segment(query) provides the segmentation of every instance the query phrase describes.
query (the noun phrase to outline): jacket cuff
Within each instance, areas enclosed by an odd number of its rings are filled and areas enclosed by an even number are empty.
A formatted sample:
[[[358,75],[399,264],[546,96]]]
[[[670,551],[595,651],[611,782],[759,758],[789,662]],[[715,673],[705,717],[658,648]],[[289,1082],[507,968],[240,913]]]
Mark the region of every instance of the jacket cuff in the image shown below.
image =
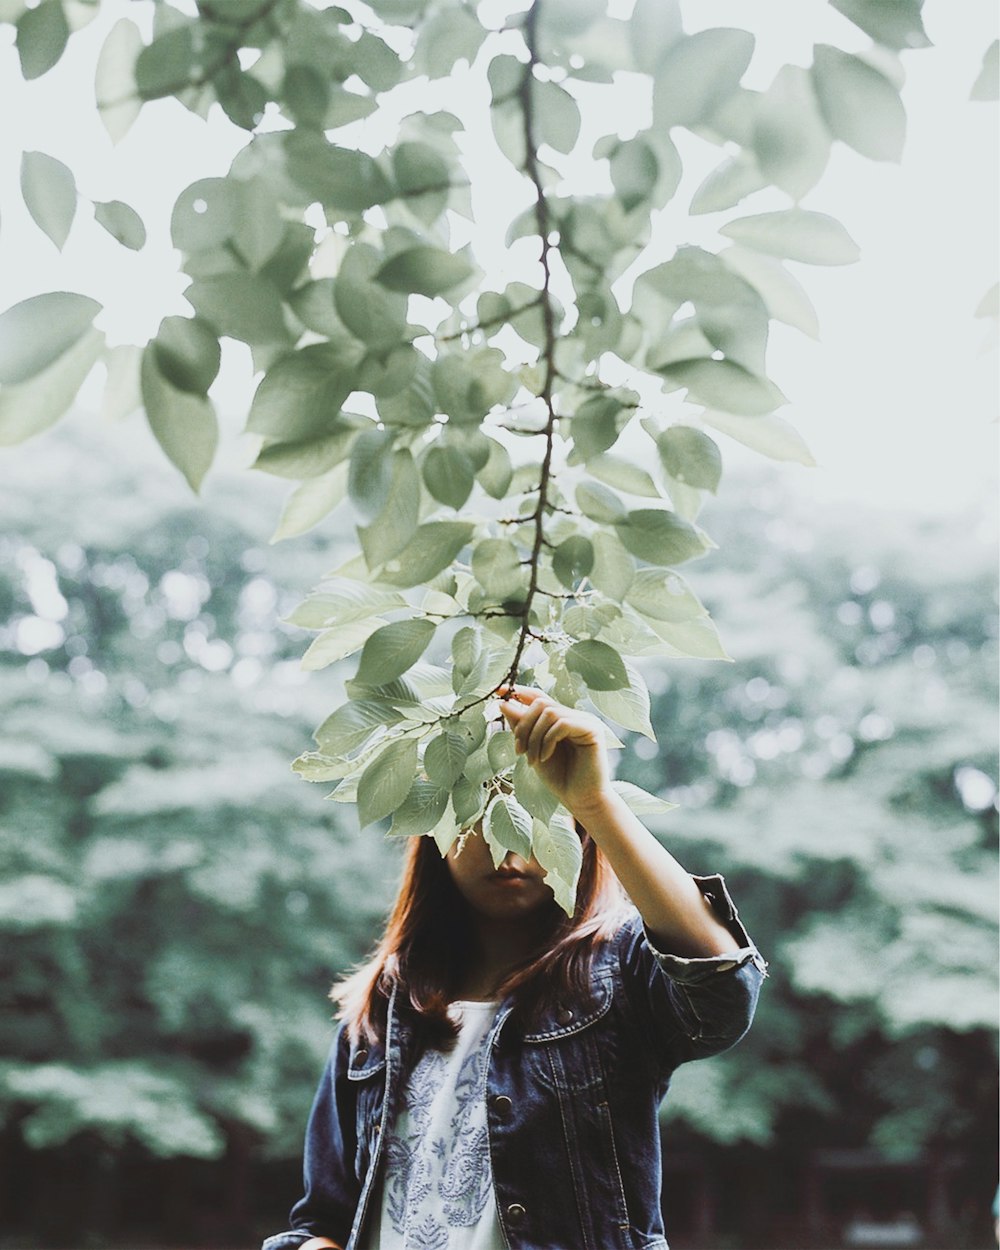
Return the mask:
[[[301,1230],[290,1230],[266,1238],[262,1244],[261,1250],[295,1250],[313,1238],[316,1234]]]
[[[732,972],[752,962],[761,974],[766,977],[768,965],[749,936],[740,919],[722,875],[714,874],[706,876],[692,876],[695,883],[710,903],[715,917],[734,937],[734,949],[719,955],[688,958],[660,951],[657,947],[647,927],[643,922],[644,935],[651,952],[664,973],[677,982],[691,984],[706,980],[720,973]]]

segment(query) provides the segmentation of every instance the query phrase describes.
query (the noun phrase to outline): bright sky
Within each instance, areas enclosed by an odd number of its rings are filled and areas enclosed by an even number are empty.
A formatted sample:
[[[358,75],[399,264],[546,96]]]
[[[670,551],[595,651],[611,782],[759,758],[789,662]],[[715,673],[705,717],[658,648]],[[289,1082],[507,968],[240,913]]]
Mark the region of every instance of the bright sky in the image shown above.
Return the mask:
[[[800,428],[820,464],[816,470],[787,466],[789,483],[818,498],[931,512],[958,510],[994,494],[996,479],[997,353],[993,325],[972,315],[997,273],[998,152],[996,107],[967,99],[985,49],[997,33],[997,10],[989,0],[926,0],[924,14],[933,48],[903,55],[909,131],[903,165],[875,164],[836,143],[828,172],[802,203],[841,219],[863,250],[861,263],[842,268],[791,265],[818,309],[822,338],[818,343],[779,324],[772,331],[768,371],[791,401],[780,413]],[[0,27],[0,115],[9,120],[0,139],[0,309],[43,290],[78,290],[97,297],[106,309],[97,322],[112,343],[147,341],[165,313],[188,313],[177,255],[169,245],[169,215],[178,192],[197,178],[222,174],[246,138],[215,108],[208,125],[171,100],[149,104],[118,148],[112,146],[93,108],[93,66],[108,29],[124,13],[147,28],[153,5],[146,0],[104,0],[100,16],[74,38],[58,69],[31,84],[21,82],[11,26]],[[868,39],[821,0],[690,0],[683,5],[686,29],[731,24],[753,30],[759,43],[745,85],[764,89],[782,63],[809,64],[813,41],[860,51]],[[141,213],[151,238],[141,253],[128,252],[95,225],[85,203],[61,255],[28,218],[17,189],[21,150],[41,150],[73,168],[81,194],[94,200],[124,199]],[[683,211],[695,187],[724,154],[682,133],[685,180],[658,228],[666,258],[679,241],[719,250],[727,241],[715,233],[716,217],[688,219]],[[512,213],[496,161],[472,176],[489,179],[494,218],[484,215],[479,236],[484,256],[494,252]],[[250,396],[248,353],[233,346],[214,396],[234,414],[245,412]],[[406,111],[434,104],[467,114],[471,94],[462,72],[451,83],[412,87]],[[635,130],[640,102],[625,85],[619,95],[622,114],[603,129]],[[727,464],[742,464],[757,458],[723,438]],[[785,205],[778,195],[768,204],[756,198],[723,218]],[[101,377],[95,372],[84,396],[98,403]],[[381,140],[369,125],[361,144],[377,149]],[[630,0],[612,1],[612,12],[627,13]]]

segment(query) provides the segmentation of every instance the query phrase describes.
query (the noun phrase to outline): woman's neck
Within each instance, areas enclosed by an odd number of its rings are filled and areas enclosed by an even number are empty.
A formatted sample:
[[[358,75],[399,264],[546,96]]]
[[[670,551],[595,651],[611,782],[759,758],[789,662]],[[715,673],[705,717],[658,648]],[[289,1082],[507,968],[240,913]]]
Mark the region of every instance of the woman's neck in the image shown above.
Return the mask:
[[[474,943],[459,988],[459,996],[473,1000],[494,997],[497,988],[511,969],[526,960],[540,945],[545,927],[522,918],[509,921],[477,916],[473,922]]]

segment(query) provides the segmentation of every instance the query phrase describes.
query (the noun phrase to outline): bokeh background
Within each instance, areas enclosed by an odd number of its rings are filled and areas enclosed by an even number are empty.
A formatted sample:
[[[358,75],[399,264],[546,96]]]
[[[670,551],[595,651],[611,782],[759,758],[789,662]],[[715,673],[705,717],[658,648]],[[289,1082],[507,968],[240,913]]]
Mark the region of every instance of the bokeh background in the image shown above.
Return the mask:
[[[644,664],[658,743],[626,734],[616,773],[680,804],[650,826],[693,872],[723,871],[770,969],[754,1030],[731,1054],[680,1070],[663,1110],[667,1227],[673,1250],[838,1250],[869,1246],[983,1250],[995,1244],[990,1206],[996,1189],[997,651],[995,354],[974,308],[996,274],[996,111],[969,105],[967,93],[997,22],[993,5],[928,0],[924,16],[934,47],[914,57],[905,96],[912,129],[902,167],[864,166],[840,151],[815,198],[859,239],[865,259],[854,271],[803,275],[821,313],[820,343],[774,328],[773,369],[820,467],[763,469],[727,444],[724,488],[699,519],[721,547],[685,573],[717,619],[733,663]],[[284,491],[273,480],[238,470],[247,360],[230,344],[218,395],[225,409],[223,454],[200,499],[192,498],[137,416],[112,424],[99,418],[99,378],[57,430],[0,456],[0,1247],[238,1248],[280,1228],[298,1190],[303,1123],[333,1030],[327,985],[371,948],[396,886],[402,849],[288,769],[341,694],[345,665],[308,675],[298,664],[310,636],[282,621],[309,588],[353,550],[352,517],[342,508],[306,537],[271,546]],[[20,149],[40,149],[88,170],[87,194],[128,199],[160,235],[180,187],[224,168],[236,142],[227,130],[153,104],[114,157],[95,117],[65,101],[88,98],[85,33],[50,83],[19,84],[12,45],[0,45],[0,109],[19,124],[0,133],[0,273],[4,307],[41,289],[89,289],[105,302],[110,341],[144,341],[165,312],[185,312],[174,257],[166,245],[129,257],[76,228],[62,255],[29,223],[15,187]],[[779,62],[807,57],[828,6],[787,0],[760,7],[714,0],[689,11],[695,25],[752,24]]]

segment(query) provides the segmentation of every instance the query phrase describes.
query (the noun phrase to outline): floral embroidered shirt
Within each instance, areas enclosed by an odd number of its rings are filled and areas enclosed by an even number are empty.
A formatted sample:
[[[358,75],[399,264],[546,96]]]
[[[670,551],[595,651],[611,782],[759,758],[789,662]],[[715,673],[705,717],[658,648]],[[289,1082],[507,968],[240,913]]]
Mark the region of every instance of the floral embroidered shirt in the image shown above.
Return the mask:
[[[377,1192],[373,1196],[373,1211],[363,1250],[506,1250],[497,1219],[488,1149],[485,1092],[488,1034],[499,1002],[456,1001],[448,1007],[461,1031],[451,1053],[429,1048],[416,1063],[403,1093],[395,1120],[384,1143],[384,1165]]]

